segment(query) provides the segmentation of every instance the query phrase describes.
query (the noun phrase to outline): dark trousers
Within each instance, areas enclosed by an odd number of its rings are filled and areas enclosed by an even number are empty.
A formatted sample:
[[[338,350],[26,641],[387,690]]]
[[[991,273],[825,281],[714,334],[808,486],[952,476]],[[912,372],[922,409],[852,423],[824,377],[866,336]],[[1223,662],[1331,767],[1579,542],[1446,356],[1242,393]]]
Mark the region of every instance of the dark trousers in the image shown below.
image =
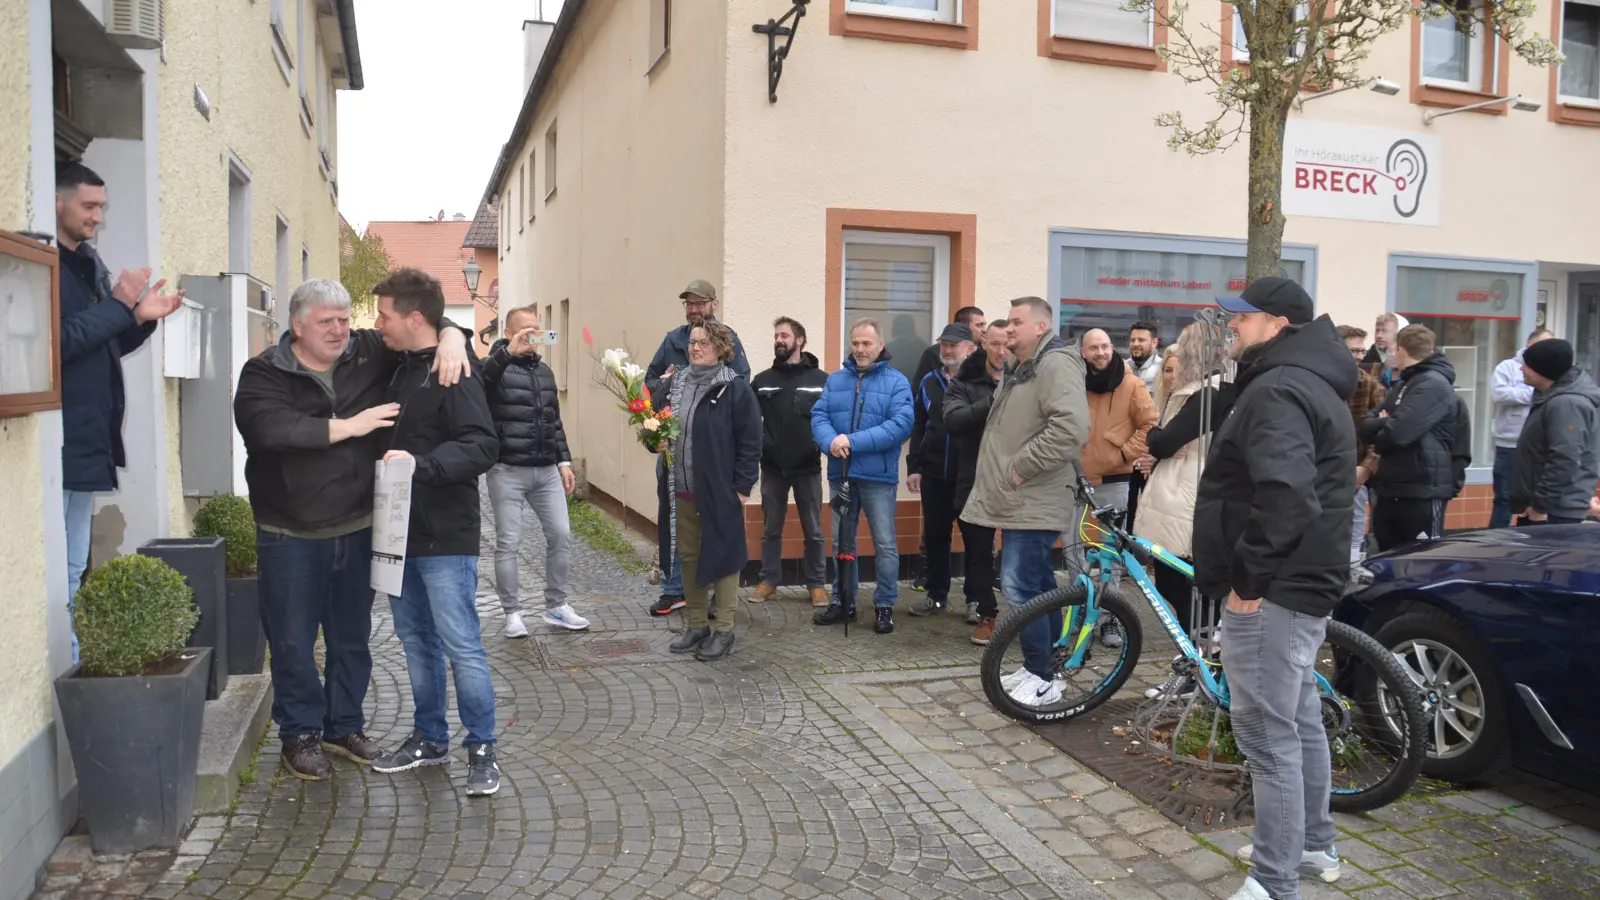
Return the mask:
[[[923,535],[926,589],[929,598],[941,602],[947,601],[951,582],[951,559],[952,535],[957,513],[955,502],[955,481],[923,475],[921,483],[921,501],[923,516]]]
[[[1516,523],[1517,527],[1531,527],[1547,525],[1555,525],[1578,524],[1584,520],[1576,518],[1559,517],[1551,515],[1542,521],[1531,521],[1524,517],[1518,517]]]
[[[997,601],[994,588],[996,575],[995,558],[995,529],[958,520],[964,544],[964,591],[966,602],[976,604],[981,617],[996,617],[998,613]]]
[[[1157,590],[1172,608],[1180,625],[1187,634],[1193,635],[1197,626],[1208,627],[1216,625],[1220,609],[1209,608],[1216,604],[1204,604],[1197,622],[1195,610],[1195,598],[1190,579],[1171,567],[1155,560],[1153,578]]]
[[[671,521],[672,508],[667,489],[668,482],[664,455],[658,455],[656,470],[658,485],[658,558],[662,575],[660,587],[663,596],[684,596],[681,568],[672,542]]]
[[[369,642],[374,591],[370,586],[371,554],[370,528],[337,538],[309,540],[258,530],[258,584],[261,619],[270,647],[270,669],[274,693],[273,718],[285,743],[305,734],[319,734],[329,741],[364,729],[363,704],[373,670]],[[320,679],[314,651],[320,627],[326,650],[323,675]]]
[[[1513,472],[1516,453],[1515,447],[1496,447],[1492,472],[1493,494],[1493,504],[1488,528],[1503,528],[1510,525],[1513,512],[1510,508],[1509,493]]]
[[[1440,499],[1379,497],[1375,501],[1372,516],[1372,531],[1380,551],[1387,551],[1414,541],[1422,534],[1433,539],[1442,535],[1444,513],[1447,501]]]
[[[761,582],[774,587],[779,583],[782,555],[782,533],[786,518],[789,495],[793,494],[804,538],[803,577],[807,588],[826,587],[825,544],[821,513],[822,505],[821,471],[791,476],[786,476],[773,469],[762,468],[760,475],[763,525]]]

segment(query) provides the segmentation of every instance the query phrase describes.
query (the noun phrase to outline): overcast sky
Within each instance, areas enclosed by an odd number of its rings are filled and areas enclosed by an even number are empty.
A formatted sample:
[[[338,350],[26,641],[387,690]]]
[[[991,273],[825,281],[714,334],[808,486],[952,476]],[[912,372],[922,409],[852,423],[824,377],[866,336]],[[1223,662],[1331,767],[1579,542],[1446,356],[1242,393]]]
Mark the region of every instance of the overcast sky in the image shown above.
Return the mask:
[[[508,138],[522,101],[523,53],[522,21],[538,17],[541,0],[357,0],[355,6],[365,87],[360,91],[342,91],[338,97],[340,211],[358,230],[372,220],[418,220],[432,218],[443,208],[447,217],[459,212],[473,216],[503,142]],[[563,0],[542,0],[545,20],[554,21]]]

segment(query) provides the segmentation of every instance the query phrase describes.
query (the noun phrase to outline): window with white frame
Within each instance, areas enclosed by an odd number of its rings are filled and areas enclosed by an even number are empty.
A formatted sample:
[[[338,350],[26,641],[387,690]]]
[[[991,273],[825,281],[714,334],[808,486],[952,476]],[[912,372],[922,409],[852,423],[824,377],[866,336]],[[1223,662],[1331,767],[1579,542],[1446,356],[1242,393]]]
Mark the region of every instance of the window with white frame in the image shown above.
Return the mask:
[[[556,156],[558,135],[557,128],[557,122],[553,121],[545,134],[545,173],[545,200],[548,202],[556,192],[557,182]]]
[[[526,189],[525,180],[527,175],[526,166],[519,166],[518,173],[517,191],[518,197],[518,229],[519,233],[523,229],[522,217],[525,212],[525,206],[527,193]]]
[[[1237,13],[1237,6],[1232,16],[1233,22],[1232,56],[1235,61],[1249,61],[1250,51],[1243,24],[1243,17]],[[1294,8],[1292,16],[1294,22],[1298,23],[1306,20],[1310,14],[1309,1],[1298,5]],[[1297,60],[1304,55],[1306,41],[1303,35],[1299,37],[1289,58],[1290,61]]]
[[[1154,38],[1153,11],[1136,12],[1123,9],[1123,0],[1053,0],[1052,32],[1059,37],[1143,47],[1153,46]]]
[[[290,227],[288,221],[281,215],[277,215],[275,225],[275,283],[274,287],[277,297],[282,298],[282,302],[286,302],[292,289],[290,282]]]
[[[877,319],[891,358],[891,363],[911,380],[922,354],[948,319],[951,244],[949,236],[906,233],[846,231],[844,235],[841,360],[849,356],[850,326],[863,317]]]
[[[846,13],[876,15],[917,20],[956,24],[960,23],[960,0],[846,0]]]
[[[1600,0],[1566,0],[1563,9],[1561,40],[1561,49],[1567,60],[1560,68],[1559,91],[1561,102],[1585,105],[1600,105]]]
[[[270,38],[275,59],[286,81],[290,78],[289,72],[294,68],[294,61],[290,53],[286,34],[285,0],[271,0],[269,10],[269,26]]]
[[[536,201],[535,193],[536,189],[537,171],[535,167],[536,157],[536,152],[530,149],[526,165],[526,169],[528,173],[528,179],[526,187],[526,214],[528,223],[532,223],[536,217]]]
[[[1469,18],[1472,11],[1481,7],[1483,0],[1430,0],[1430,5],[1441,9],[1444,14],[1422,21],[1422,79],[1426,83],[1481,91],[1484,82],[1485,30]]]

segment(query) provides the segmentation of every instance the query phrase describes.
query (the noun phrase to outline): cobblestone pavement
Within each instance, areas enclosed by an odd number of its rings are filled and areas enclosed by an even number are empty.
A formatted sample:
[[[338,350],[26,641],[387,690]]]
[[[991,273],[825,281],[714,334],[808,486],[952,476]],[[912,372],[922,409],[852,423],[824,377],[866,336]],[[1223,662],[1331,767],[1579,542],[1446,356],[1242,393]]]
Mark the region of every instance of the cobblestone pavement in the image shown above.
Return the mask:
[[[258,782],[246,785],[232,814],[202,820],[165,873],[135,881],[110,877],[40,894],[50,900],[123,896],[233,898],[786,897],[955,897],[1182,898],[1227,896],[1243,876],[1227,853],[1249,839],[1228,831],[1195,839],[987,707],[973,677],[978,656],[958,615],[925,620],[903,615],[893,636],[876,636],[869,627],[814,629],[802,592],[786,590],[773,602],[741,604],[734,654],[710,666],[665,652],[678,618],[652,619],[644,611],[655,590],[608,555],[577,542],[573,564],[575,606],[595,623],[589,633],[552,633],[540,626],[529,641],[506,641],[492,587],[492,548],[486,540],[480,606],[496,687],[504,785],[493,799],[467,800],[463,763],[385,777],[337,761],[334,781],[307,785],[279,772],[275,739],[261,748]],[[1521,800],[1482,790],[1398,806],[1364,818],[1341,818],[1341,850],[1351,864],[1340,887],[1368,900],[1410,897],[1576,897],[1600,887],[1600,823],[1565,791]],[[368,733],[388,744],[409,732],[410,696],[401,653],[385,614],[378,617]],[[522,570],[537,610],[543,540],[530,515]],[[1307,884],[1307,899],[1340,894]],[[1151,662],[1140,677],[1158,677]]]

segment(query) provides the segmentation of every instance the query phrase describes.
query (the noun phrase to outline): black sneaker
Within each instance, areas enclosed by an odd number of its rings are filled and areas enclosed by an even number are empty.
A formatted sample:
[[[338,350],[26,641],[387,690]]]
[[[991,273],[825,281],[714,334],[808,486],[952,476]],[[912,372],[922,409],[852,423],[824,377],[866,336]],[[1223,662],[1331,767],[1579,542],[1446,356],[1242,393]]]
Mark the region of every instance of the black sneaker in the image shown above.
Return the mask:
[[[876,618],[874,627],[874,631],[879,634],[889,634],[893,632],[894,628],[894,623],[892,617],[892,607],[884,606],[876,607]]]
[[[337,739],[323,739],[322,748],[327,752],[334,753],[360,765],[370,765],[381,753],[379,746],[360,731]]]
[[[649,613],[654,616],[665,616],[684,607],[686,603],[685,598],[681,595],[671,595],[663,594],[649,609]]]
[[[422,766],[437,765],[446,765],[449,761],[447,745],[438,744],[425,740],[418,732],[413,732],[400,747],[375,759],[372,763],[373,771],[385,774],[398,773]]]
[[[467,784],[467,795],[471,797],[492,795],[498,791],[500,786],[500,773],[493,746],[486,744],[479,744],[468,748],[469,766]]]
[[[937,599],[930,596],[919,603],[911,607],[909,611],[914,616],[923,617],[941,615],[947,610],[947,601],[943,599]]]
[[[732,630],[726,631],[715,631],[700,647],[696,655],[697,660],[708,662],[717,660],[727,655],[736,639]]]
[[[820,626],[831,626],[855,619],[855,609],[846,610],[844,606],[836,602],[824,608],[818,610],[813,617],[813,624]]]
[[[711,629],[707,626],[688,629],[668,646],[671,653],[689,653],[694,651],[711,636]]]
[[[299,737],[283,746],[282,755],[284,765],[294,777],[306,781],[324,781],[332,776],[332,768],[322,749],[321,736],[317,734],[307,734]]]

